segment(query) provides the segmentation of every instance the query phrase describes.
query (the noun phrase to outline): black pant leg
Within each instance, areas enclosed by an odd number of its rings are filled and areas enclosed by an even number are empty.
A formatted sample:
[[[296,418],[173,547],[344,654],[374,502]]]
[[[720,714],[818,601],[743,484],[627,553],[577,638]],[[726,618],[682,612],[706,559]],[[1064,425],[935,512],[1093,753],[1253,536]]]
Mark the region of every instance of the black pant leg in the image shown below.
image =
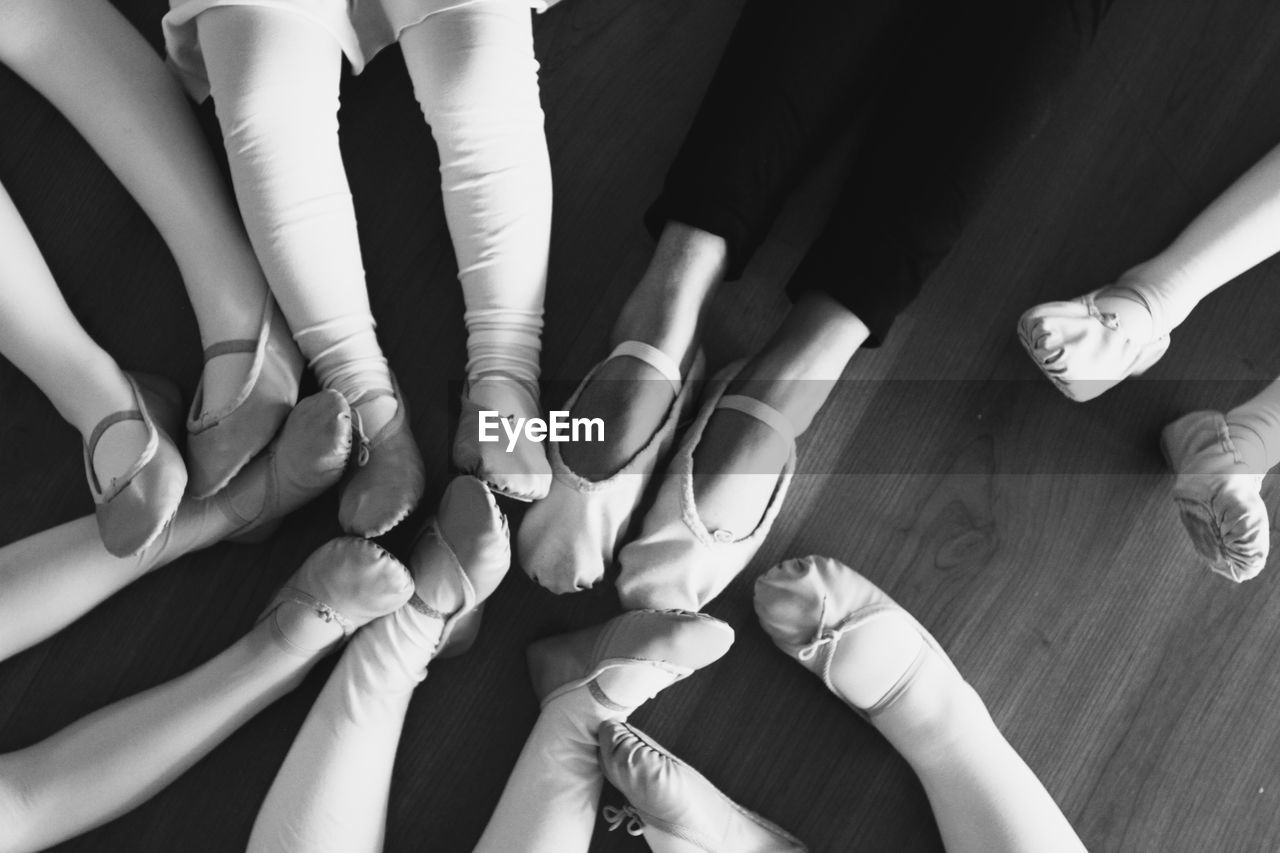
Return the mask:
[[[790,282],[792,298],[812,288],[824,290],[856,314],[872,331],[871,346],[878,344],[894,321],[953,247],[1013,155],[1035,137],[1052,118],[1065,84],[1091,44],[1106,7],[1097,0],[976,0],[972,3],[937,2],[922,19],[878,105],[832,217]]]
[[[907,8],[919,0],[800,0],[794,4],[748,0],[693,124],[667,176],[662,194],[646,215],[646,223],[656,237],[667,221],[678,221],[724,237],[729,246],[729,278],[736,278],[768,231],[785,200],[805,172],[843,130],[858,107],[877,88],[887,57],[895,53],[894,35]]]

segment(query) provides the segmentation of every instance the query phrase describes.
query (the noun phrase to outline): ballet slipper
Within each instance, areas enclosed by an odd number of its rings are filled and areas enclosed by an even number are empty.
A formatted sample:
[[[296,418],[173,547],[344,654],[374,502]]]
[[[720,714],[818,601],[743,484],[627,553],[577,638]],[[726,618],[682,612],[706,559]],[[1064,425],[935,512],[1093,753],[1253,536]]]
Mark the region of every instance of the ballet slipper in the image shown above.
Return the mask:
[[[586,686],[601,705],[619,711],[630,711],[609,699],[600,688],[598,679],[608,671],[630,667],[654,668],[669,675],[673,684],[723,656],[732,644],[735,632],[725,623],[707,615],[682,611],[636,610],[623,613],[600,625],[538,641],[529,646],[528,660],[535,693],[544,707],[560,696]]]
[[[313,552],[281,588],[259,617],[258,624],[271,617],[273,632],[286,650],[304,657],[313,656],[318,650],[299,646],[284,634],[274,615],[286,603],[298,604],[312,611],[320,620],[334,625],[341,631],[328,648],[332,648],[349,638],[356,630],[373,620],[393,612],[408,601],[414,590],[412,578],[403,564],[375,543],[352,537],[333,539]]]
[[[437,513],[424,528],[410,558],[410,565],[419,590],[430,590],[441,595],[415,593],[408,604],[420,613],[440,620],[444,623],[433,657],[452,657],[468,651],[478,634],[484,603],[500,583],[509,568],[511,555],[507,522],[488,486],[474,476],[462,475],[451,481],[444,493]],[[447,612],[441,609],[440,599],[460,603]],[[463,548],[468,558],[465,565],[458,554]]]
[[[214,358],[235,353],[251,353],[253,358],[243,384],[234,399],[223,410],[204,412],[203,377],[198,385],[187,419],[187,459],[190,495],[197,498],[207,497],[224,487],[246,463],[267,446],[296,403],[304,362],[273,299],[268,295],[264,306],[258,336],[254,339],[224,341],[208,347],[203,355],[206,364]]]
[[[516,418],[525,419],[541,416],[542,412],[535,386],[515,380],[491,377],[467,384],[462,396],[460,418],[452,449],[453,463],[460,471],[473,474],[484,481],[498,494],[524,502],[536,501],[546,497],[551,487],[552,472],[543,443],[528,440],[522,431],[509,452],[507,435],[499,428],[499,442],[479,442],[481,411],[496,411],[502,419],[514,423]]]
[[[1149,340],[1134,340],[1127,336],[1115,314],[1100,311],[1095,301],[1100,291],[1095,291],[1073,300],[1045,303],[1034,307],[1023,314],[1018,323],[1019,340],[1036,365],[1066,397],[1078,402],[1084,402],[1095,398],[1130,376],[1141,375],[1159,360],[1169,348],[1170,338],[1166,332]]]
[[[721,592],[747,565],[760,548],[779,513],[793,475],[795,464],[795,431],[787,418],[769,405],[743,395],[725,395],[725,391],[745,362],[738,362],[722,371],[710,388],[699,415],[686,434],[662,482],[656,502],[646,515],[641,536],[624,546],[619,555],[621,570],[616,584],[622,604],[627,609],[679,607],[699,609]],[[749,534],[736,538],[730,531],[707,529],[695,504],[693,458],[708,421],[717,409],[733,409],[763,422],[779,433],[790,446],[790,453],[761,521]]]
[[[628,834],[650,836],[654,834],[671,837],[707,853],[808,853],[805,845],[782,828],[735,803],[699,773],[628,722],[613,720],[603,724],[598,732],[600,764],[605,777],[627,798],[629,809],[605,811],[605,819],[611,822],[610,831],[628,822]]]
[[[593,368],[572,395],[564,408],[571,411],[585,388],[602,365],[615,357],[630,356],[648,364],[669,380],[676,395],[664,419],[649,441],[611,477],[597,481],[589,480],[568,468],[556,443],[551,443],[550,462],[554,477],[547,497],[531,506],[518,531],[518,547],[521,564],[530,577],[553,592],[562,593],[589,588],[598,583],[611,563],[656,470],[668,460],[680,424],[684,421],[694,402],[693,386],[703,370],[704,359],[699,352],[687,376],[682,381],[677,364],[659,350],[642,342],[628,341],[619,345],[608,357]]]
[[[180,421],[180,396],[173,384],[161,378],[140,374],[126,374],[138,408],[113,413],[99,421],[84,446],[84,460],[86,475],[94,501],[98,527],[106,550],[116,557],[129,557],[137,554],[155,541],[176,514],[187,483],[187,473],[180,453],[171,438],[171,431]],[[94,451],[103,434],[115,423],[136,419],[143,423],[148,435],[147,443],[139,457],[122,475],[115,477],[104,487],[99,481],[93,466]]]
[[[425,472],[422,458],[410,428],[407,404],[392,374],[393,391],[389,392],[372,391],[369,396],[383,396],[389,393],[397,402],[397,412],[374,436],[367,435],[361,426],[358,407],[366,399],[357,399],[352,404],[357,442],[354,467],[350,471],[342,493],[339,511],[339,523],[347,533],[368,537],[383,535],[398,524],[417,506],[425,487]]]
[[[1254,577],[1265,567],[1269,551],[1269,517],[1260,493],[1265,472],[1252,472],[1234,443],[1223,414],[1212,411],[1198,411],[1187,414],[1165,427],[1161,436],[1161,446],[1169,465],[1177,475],[1174,487],[1174,500],[1183,523],[1196,550],[1208,560],[1212,571],[1238,583]]]
[[[813,556],[783,561],[756,579],[754,606],[761,625],[780,649],[822,680],[825,686],[863,718],[872,721],[901,698],[922,669],[945,670],[947,679],[953,678],[967,687],[960,673],[931,634],[912,616],[873,583],[843,563],[828,557]],[[855,701],[832,682],[832,664],[842,638],[883,620],[899,620],[895,627],[913,635],[915,650],[899,671],[891,673],[877,698],[867,702]],[[895,650],[887,649],[879,657],[889,658]],[[900,630],[887,635],[902,637]]]
[[[293,408],[273,443],[240,471],[225,488],[206,500],[184,499],[174,520],[144,553],[151,568],[163,565],[186,553],[224,540],[245,543],[262,541],[275,531],[283,517],[314,499],[340,481],[350,451],[352,430],[349,406],[338,391],[325,390],[304,399]],[[257,507],[256,511],[244,511],[245,506]]]

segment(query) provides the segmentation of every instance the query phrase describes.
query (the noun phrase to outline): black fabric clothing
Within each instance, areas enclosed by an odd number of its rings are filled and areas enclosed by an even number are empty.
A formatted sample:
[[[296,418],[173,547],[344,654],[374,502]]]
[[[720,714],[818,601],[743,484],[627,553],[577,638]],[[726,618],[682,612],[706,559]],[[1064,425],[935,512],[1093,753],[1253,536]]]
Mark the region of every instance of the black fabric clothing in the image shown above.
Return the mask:
[[[1011,157],[1049,122],[1066,81],[1092,42],[1107,5],[1092,0],[981,0],[965,4],[942,0],[817,0],[785,5],[748,0],[697,116],[667,176],[662,194],[647,213],[645,222],[656,236],[667,221],[678,221],[725,237],[729,251],[728,278],[738,278],[791,192],[858,120],[867,122],[852,151],[852,167],[830,219],[788,285],[793,298],[814,287],[828,292],[869,326],[874,347],[952,248]]]

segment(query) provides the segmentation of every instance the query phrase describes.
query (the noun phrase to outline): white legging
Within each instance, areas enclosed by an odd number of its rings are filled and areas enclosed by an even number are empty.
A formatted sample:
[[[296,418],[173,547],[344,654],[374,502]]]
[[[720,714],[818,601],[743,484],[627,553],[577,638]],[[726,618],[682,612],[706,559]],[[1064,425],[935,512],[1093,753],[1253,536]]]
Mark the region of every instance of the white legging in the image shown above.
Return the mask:
[[[470,378],[490,372],[536,380],[550,232],[551,183],[528,7],[509,0],[481,0],[433,14],[403,32],[399,41],[417,98],[439,148],[443,198],[465,298]],[[275,295],[294,331],[370,312],[354,212],[338,142],[339,77],[342,57],[338,42],[321,26],[290,11],[253,6],[228,6],[205,11],[198,20],[198,31],[242,213]]]

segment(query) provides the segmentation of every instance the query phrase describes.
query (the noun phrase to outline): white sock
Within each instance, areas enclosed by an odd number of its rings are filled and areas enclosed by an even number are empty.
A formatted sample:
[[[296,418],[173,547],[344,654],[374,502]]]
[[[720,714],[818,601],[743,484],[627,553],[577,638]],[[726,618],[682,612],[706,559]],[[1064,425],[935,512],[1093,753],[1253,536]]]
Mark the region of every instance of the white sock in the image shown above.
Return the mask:
[[[294,337],[322,386],[339,391],[360,414],[364,433],[369,436],[375,435],[394,415],[397,407],[388,364],[375,335],[375,321],[370,314],[352,314],[321,322],[296,331]]]

